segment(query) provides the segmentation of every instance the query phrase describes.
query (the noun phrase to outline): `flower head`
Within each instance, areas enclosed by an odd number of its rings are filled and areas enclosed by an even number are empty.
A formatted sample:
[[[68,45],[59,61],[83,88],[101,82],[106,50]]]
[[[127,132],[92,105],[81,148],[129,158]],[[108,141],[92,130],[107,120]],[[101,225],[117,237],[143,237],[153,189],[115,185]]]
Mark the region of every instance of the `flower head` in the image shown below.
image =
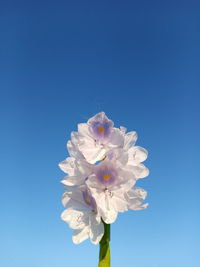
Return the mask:
[[[72,238],[74,243],[79,243],[90,237],[92,243],[97,244],[102,238],[104,231],[102,220],[108,224],[113,223],[116,219],[119,212],[124,212],[128,210],[138,210],[146,208],[148,204],[142,204],[147,195],[146,191],[135,186],[138,179],[148,176],[149,170],[141,163],[147,159],[148,152],[143,148],[135,145],[137,138],[137,133],[134,131],[127,133],[125,127],[115,128],[112,120],[107,117],[104,112],[100,112],[91,118],[85,123],[78,124],[78,131],[71,134],[71,140],[67,141],[67,146],[70,156],[60,163],[59,166],[67,175],[61,182],[66,186],[66,191],[63,195],[62,202],[65,208],[61,216],[64,221],[68,223],[71,228],[75,230]]]
[[[118,212],[123,212],[128,210],[129,202],[125,195],[127,191],[129,191],[135,183],[137,179],[133,171],[130,171],[128,167],[121,164],[126,161],[126,153],[119,159],[115,153],[117,151],[112,151],[112,159],[107,158],[99,164],[94,166],[94,170],[92,174],[88,176],[88,178],[86,181],[87,186],[89,187],[93,196],[96,201],[98,208],[98,210],[101,216],[106,223],[113,223],[116,219]]]

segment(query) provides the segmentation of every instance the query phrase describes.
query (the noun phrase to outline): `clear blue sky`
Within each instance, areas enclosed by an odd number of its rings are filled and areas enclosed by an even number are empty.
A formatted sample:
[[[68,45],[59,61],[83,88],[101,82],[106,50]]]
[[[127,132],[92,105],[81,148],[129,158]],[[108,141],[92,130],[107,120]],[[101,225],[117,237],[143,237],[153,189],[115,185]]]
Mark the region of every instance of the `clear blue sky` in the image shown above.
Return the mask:
[[[0,228],[0,267],[38,267],[79,266],[92,267],[97,266],[98,246],[93,245],[88,241],[77,246],[71,242],[71,230],[59,219],[63,208],[60,200],[64,189],[60,182],[64,175],[58,168],[57,164],[67,156],[65,145],[71,131],[76,130],[77,123],[85,121],[97,112],[104,111],[114,121],[116,126],[124,125],[130,130],[137,130],[139,137],[137,144],[149,150],[149,159],[145,162],[151,172],[150,176],[137,184],[148,191],[149,208],[144,211],[131,211],[120,215],[117,221],[112,226],[111,246],[112,258],[112,267],[200,267],[199,249],[200,245],[200,212],[199,190],[200,186],[199,163],[200,110],[199,106],[200,88],[200,1],[157,1],[153,0],[111,1],[63,1],[57,0],[23,1],[1,0],[0,5],[0,111],[1,121],[0,140],[1,172],[0,201],[1,205]]]

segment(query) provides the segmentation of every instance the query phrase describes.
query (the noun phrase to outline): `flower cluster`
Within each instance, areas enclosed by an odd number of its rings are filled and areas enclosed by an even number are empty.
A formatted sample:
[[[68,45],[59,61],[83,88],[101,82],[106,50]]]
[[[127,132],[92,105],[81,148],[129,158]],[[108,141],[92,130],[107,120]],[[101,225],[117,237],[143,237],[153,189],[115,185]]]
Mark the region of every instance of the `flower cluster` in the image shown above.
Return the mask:
[[[65,185],[66,191],[63,195],[62,200],[65,209],[61,216],[62,220],[68,223],[71,228],[75,230],[72,237],[74,243],[78,244],[88,238],[95,244],[99,243],[104,233],[104,227],[102,220],[108,224],[113,223],[116,219],[119,212],[124,212],[130,209],[137,210],[146,208],[148,204],[142,204],[146,196],[146,191],[140,188],[135,187],[136,180],[148,176],[149,172],[147,168],[141,163],[147,158],[147,151],[143,148],[135,145],[137,139],[137,135],[134,131],[126,133],[126,127],[115,128],[113,122],[106,116],[104,112],[100,112],[86,122],[78,124],[78,132],[71,132],[71,140],[67,141],[67,146],[70,156],[60,163],[59,166],[67,175],[61,182]]]

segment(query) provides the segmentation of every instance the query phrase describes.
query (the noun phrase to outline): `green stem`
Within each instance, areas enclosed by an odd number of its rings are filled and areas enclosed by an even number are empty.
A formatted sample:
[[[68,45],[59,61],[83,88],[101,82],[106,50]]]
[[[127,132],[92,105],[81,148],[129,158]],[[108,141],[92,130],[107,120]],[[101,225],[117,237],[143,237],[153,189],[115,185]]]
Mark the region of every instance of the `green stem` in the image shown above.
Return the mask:
[[[110,267],[110,247],[109,243],[110,239],[110,224],[105,224],[107,223],[103,222],[104,226],[104,234],[100,242],[100,247],[99,258],[99,262],[98,267]]]

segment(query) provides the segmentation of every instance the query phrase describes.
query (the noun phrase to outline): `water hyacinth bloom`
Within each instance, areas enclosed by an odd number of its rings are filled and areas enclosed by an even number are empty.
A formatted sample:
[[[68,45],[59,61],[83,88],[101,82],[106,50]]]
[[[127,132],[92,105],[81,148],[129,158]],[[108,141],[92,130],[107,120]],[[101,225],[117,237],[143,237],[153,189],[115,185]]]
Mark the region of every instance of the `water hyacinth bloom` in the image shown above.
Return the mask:
[[[130,205],[129,198],[126,197],[126,193],[129,192],[136,182],[138,178],[138,172],[134,172],[132,168],[125,164],[128,160],[127,153],[120,149],[121,150],[115,150],[110,153],[106,159],[94,167],[94,173],[90,175],[86,181],[86,183],[91,190],[92,194],[96,201],[99,208],[99,212],[104,221],[109,224],[114,222],[116,220],[118,212],[122,212],[127,211]]]
[[[107,151],[113,148],[122,147],[124,140],[123,133],[117,128],[113,127],[114,123],[108,119],[104,112],[101,112],[96,115],[90,119],[89,119],[87,123],[82,123],[78,124],[78,132],[73,132],[71,136],[71,140],[67,144],[70,155],[73,156],[77,154],[79,158],[84,157],[88,162],[93,164],[98,161],[103,159]]]
[[[146,208],[148,205],[143,203],[147,194],[146,190],[136,187],[137,180],[148,176],[150,170],[142,163],[147,159],[148,153],[146,149],[135,145],[137,140],[137,134],[135,131],[127,132],[125,127],[115,128],[112,120],[107,117],[104,112],[100,112],[91,118],[85,123],[78,124],[78,132],[71,132],[71,140],[67,141],[67,146],[70,156],[64,160],[59,165],[60,169],[67,174],[61,182],[65,185],[66,192],[63,195],[62,202],[65,208],[61,217],[74,231],[72,238],[73,242],[77,244],[89,238],[94,245],[100,243],[99,267],[110,267],[109,235],[110,231],[110,225],[116,220],[118,213],[130,210],[141,210]]]
[[[93,137],[96,141],[102,144],[106,144],[108,142],[113,131],[113,129],[114,123],[110,120],[107,117],[104,112],[100,112],[102,113],[99,113],[90,119],[88,121],[89,131]]]
[[[89,238],[93,244],[99,243],[103,235],[104,231],[103,224],[100,217],[97,212],[97,208],[96,203],[94,199],[91,195],[89,190],[84,186],[77,188],[71,188],[63,194],[62,201],[63,204],[66,209],[61,216],[62,220],[63,220],[69,224],[69,227],[75,230],[72,237],[74,244],[78,244]]]

